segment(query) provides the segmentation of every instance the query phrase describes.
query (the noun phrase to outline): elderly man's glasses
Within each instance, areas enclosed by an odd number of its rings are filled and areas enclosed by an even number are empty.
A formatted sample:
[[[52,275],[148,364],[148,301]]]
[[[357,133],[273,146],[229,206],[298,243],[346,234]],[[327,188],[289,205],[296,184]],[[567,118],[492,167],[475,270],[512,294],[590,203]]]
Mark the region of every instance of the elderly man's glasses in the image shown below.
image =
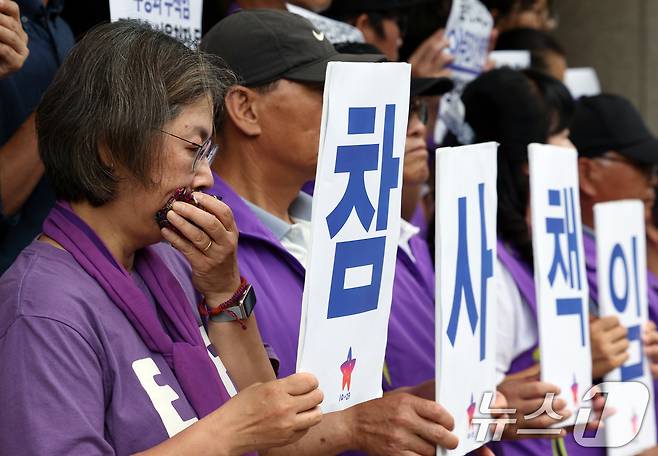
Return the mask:
[[[199,163],[203,160],[207,161],[209,165],[211,165],[216,155],[218,148],[218,146],[212,142],[211,137],[207,139],[201,144],[196,143],[185,139],[174,134],[165,131],[163,130],[159,130],[163,133],[195,146],[197,147],[194,160],[192,167],[192,171],[195,172]]]

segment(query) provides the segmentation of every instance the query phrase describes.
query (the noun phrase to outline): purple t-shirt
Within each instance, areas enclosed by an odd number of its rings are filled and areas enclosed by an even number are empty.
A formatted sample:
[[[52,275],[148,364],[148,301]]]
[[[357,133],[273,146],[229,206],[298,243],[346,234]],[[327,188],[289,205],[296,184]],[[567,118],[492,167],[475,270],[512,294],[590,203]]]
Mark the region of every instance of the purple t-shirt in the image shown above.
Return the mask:
[[[44,242],[34,241],[0,279],[0,416],[0,454],[64,454],[68,455],[129,454],[153,447],[196,421],[196,416],[174,375],[161,355],[151,352],[127,319],[92,278],[85,273],[69,253]],[[198,301],[190,279],[189,266],[182,256],[164,243],[155,248],[179,280],[190,304]],[[136,283],[153,299],[140,278],[135,274]]]

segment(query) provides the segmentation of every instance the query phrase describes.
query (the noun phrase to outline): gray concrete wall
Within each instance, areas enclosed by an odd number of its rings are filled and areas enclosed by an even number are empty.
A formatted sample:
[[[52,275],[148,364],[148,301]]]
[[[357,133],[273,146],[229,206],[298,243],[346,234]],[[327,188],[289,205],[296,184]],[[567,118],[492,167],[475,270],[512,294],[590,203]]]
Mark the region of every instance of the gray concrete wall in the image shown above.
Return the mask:
[[[658,133],[658,0],[554,0],[560,24],[554,34],[567,50],[569,67],[591,66],[596,69],[604,91],[623,95],[630,99],[640,111],[654,133]]]

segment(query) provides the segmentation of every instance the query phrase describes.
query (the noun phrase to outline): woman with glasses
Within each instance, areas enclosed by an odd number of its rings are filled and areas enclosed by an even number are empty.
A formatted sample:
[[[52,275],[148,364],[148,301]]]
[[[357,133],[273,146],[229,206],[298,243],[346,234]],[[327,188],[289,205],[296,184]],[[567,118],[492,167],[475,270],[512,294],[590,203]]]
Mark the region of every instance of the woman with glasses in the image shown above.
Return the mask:
[[[240,277],[236,261],[237,230],[230,209],[220,201],[196,191],[213,185],[209,164],[217,148],[211,142],[214,116],[220,116],[226,87],[235,82],[230,72],[171,38],[133,21],[98,26],[80,42],[60,69],[37,111],[39,149],[58,201],[43,225],[43,233],[26,248],[0,281],[0,454],[188,454],[231,455],[248,453],[294,442],[321,419],[317,406],[322,399],[316,380],[306,373],[276,380],[251,312],[256,301],[252,288]]]

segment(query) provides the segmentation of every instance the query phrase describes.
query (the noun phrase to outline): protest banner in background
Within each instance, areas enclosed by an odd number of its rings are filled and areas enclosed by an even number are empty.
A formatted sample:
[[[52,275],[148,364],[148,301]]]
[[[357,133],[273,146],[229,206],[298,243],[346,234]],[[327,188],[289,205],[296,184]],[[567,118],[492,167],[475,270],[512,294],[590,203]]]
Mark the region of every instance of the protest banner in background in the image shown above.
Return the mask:
[[[585,270],[576,150],[548,145],[532,144],[528,146],[529,160],[532,231],[532,237],[539,332],[541,380],[557,385],[562,391],[561,397],[567,402],[567,406],[573,413],[572,417],[560,423],[559,427],[574,424],[578,408],[590,406],[582,397],[591,388],[592,376],[589,331],[589,296]]]
[[[434,136],[436,144],[441,143],[445,135],[449,130],[456,135],[462,144],[472,143],[472,135],[464,122],[464,111],[460,96],[465,86],[482,72],[487,59],[487,54],[493,26],[493,19],[487,8],[479,0],[453,0],[451,10],[444,34],[449,41],[449,51],[454,59],[449,66],[455,86],[453,91],[443,96],[440,104],[438,120],[435,127]]]
[[[455,420],[454,433],[459,437],[459,447],[446,453],[457,455],[465,454],[483,445],[486,439],[478,438],[479,427],[472,419],[482,410],[488,410],[490,406],[483,393],[496,391],[495,357],[496,288],[494,282],[494,268],[496,255],[497,173],[497,143],[491,142],[467,146],[437,149],[436,166],[437,196],[436,201],[437,219],[436,230],[436,400],[450,412]]]
[[[147,22],[157,29],[193,47],[200,42],[202,35],[201,23],[202,19],[202,8],[203,0],[110,0],[110,13],[112,22],[122,19],[135,19]]]
[[[489,43],[493,26],[493,19],[487,8],[479,0],[454,0],[452,5],[445,32],[445,36],[449,41],[449,52],[455,58],[449,66],[453,72],[452,76],[456,84],[464,84],[469,82],[481,73],[486,62]]]
[[[339,410],[382,395],[382,378],[400,224],[402,172],[409,105],[410,65],[403,63],[358,63],[332,62],[327,66],[317,171],[313,201],[311,243],[304,291],[299,343],[297,370],[315,373],[325,397],[322,406],[324,412]]]
[[[598,301],[600,316],[616,315],[628,331],[627,338],[631,344],[628,350],[630,358],[624,365],[605,375],[605,381],[630,381],[643,383],[649,391],[649,402],[646,396],[641,394],[609,395],[607,405],[617,411],[605,421],[605,434],[608,445],[620,441],[631,441],[622,447],[608,449],[608,456],[629,456],[638,454],[656,445],[656,424],[655,419],[653,381],[641,340],[642,326],[648,319],[648,302],[644,205],[639,199],[601,203],[594,206],[596,233]]]
[[[489,57],[494,63],[496,68],[508,67],[517,70],[529,68],[531,64],[531,56],[529,51],[523,50],[499,50],[497,51],[493,51],[489,53]]]

